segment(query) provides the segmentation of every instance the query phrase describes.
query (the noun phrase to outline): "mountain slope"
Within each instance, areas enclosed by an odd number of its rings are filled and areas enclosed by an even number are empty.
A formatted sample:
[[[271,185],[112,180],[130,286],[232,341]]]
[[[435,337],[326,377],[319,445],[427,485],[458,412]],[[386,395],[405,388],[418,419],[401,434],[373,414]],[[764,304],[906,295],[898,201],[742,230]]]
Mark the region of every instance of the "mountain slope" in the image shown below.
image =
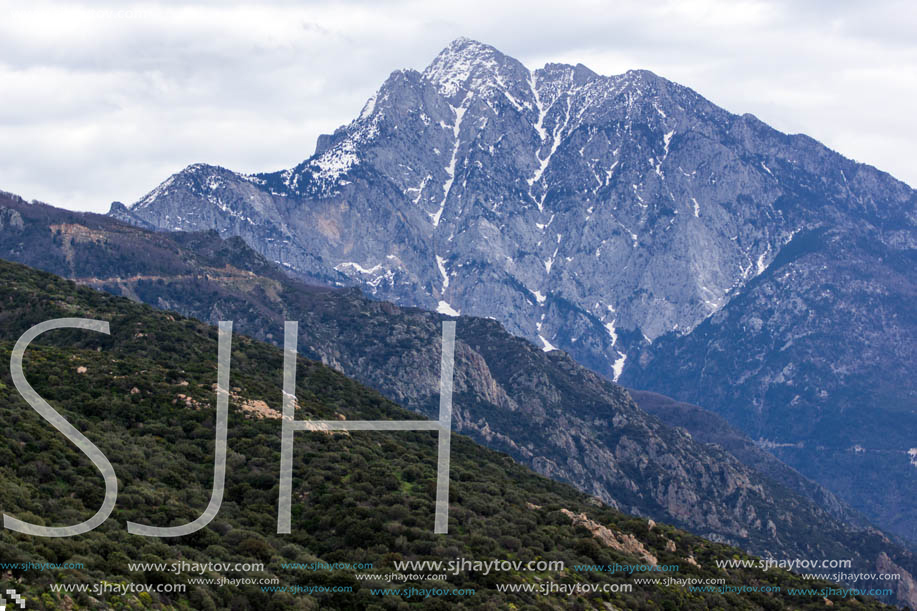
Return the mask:
[[[914,325],[917,299],[917,249],[904,250],[837,230],[818,230],[797,234],[768,269],[744,293],[686,337],[665,336],[648,349],[622,379],[630,385],[652,389],[715,409],[807,476],[823,483],[892,532],[917,541],[917,464],[909,450],[917,446],[917,390],[913,383],[913,367],[917,360],[917,336]],[[840,325],[849,330],[844,335],[835,333]]]
[[[168,229],[213,229],[242,237],[270,259],[297,266],[285,258],[295,252],[316,253],[379,296],[432,309],[443,303],[467,314],[497,316],[513,332],[537,341],[540,336],[605,374],[628,349],[675,329],[686,332],[719,308],[750,279],[765,269],[792,234],[811,224],[857,219],[893,230],[912,227],[913,191],[875,170],[846,160],[805,136],[783,136],[752,117],[731,115],[686,88],[641,70],[604,78],[581,66],[550,65],[533,72],[487,45],[460,38],[443,51],[424,72],[395,71],[368,103],[361,116],[323,141],[316,154],[291,170],[250,177],[199,163],[169,179],[122,214]]]
[[[833,516],[845,522],[864,525],[868,523],[864,516],[839,499],[824,487],[808,479],[761,447],[741,431],[730,425],[724,418],[698,406],[676,401],[666,396],[651,392],[629,389],[629,393],[640,408],[655,416],[670,426],[681,427],[690,432],[695,440],[702,443],[719,445],[747,465],[797,493],[809,498]]]
[[[602,77],[585,67],[554,64],[532,71],[492,47],[464,38],[452,42],[424,71],[393,72],[354,121],[320,140],[315,154],[290,170],[249,176],[196,164],[176,174],[128,209],[114,205],[113,216],[162,229],[217,230],[224,236],[239,235],[267,258],[306,272],[317,272],[317,257],[375,296],[428,309],[496,318],[510,331],[548,349],[559,347],[598,373],[714,410],[751,435],[786,448],[804,441],[803,431],[818,431],[810,444],[838,449],[829,454],[780,452],[791,464],[826,485],[877,523],[915,541],[916,508],[909,502],[917,476],[909,455],[916,390],[910,373],[917,337],[917,316],[911,307],[917,228],[917,193],[877,169],[847,159],[805,136],[781,134],[750,115],[729,114],[691,90],[643,70]],[[798,272],[770,293],[756,292],[757,280],[800,248],[813,248],[811,256],[797,258]],[[796,381],[799,371],[782,373],[790,351],[763,367],[759,362],[791,342],[798,355],[820,355],[804,364],[806,382]],[[742,298],[748,325],[716,326],[715,315]],[[676,353],[710,357],[717,384],[699,383],[700,358],[683,367]],[[841,447],[865,447],[876,460],[848,460]],[[844,286],[822,305],[819,286]],[[849,375],[851,360],[868,355],[868,362]],[[792,376],[804,393],[780,386]],[[772,310],[783,311],[769,330]],[[882,485],[866,482],[882,473]],[[703,323],[718,332],[698,331]]]
[[[721,449],[706,446],[646,415],[617,387],[572,362],[565,354],[544,352],[502,330],[494,320],[460,317],[456,351],[455,429],[556,479],[567,481],[621,509],[684,526],[707,537],[782,557],[852,558],[863,571],[873,572],[882,552],[907,568],[913,564],[913,556],[873,529],[844,525],[832,516],[852,513],[829,494],[788,469],[777,476],[817,501],[802,498],[746,466]],[[431,417],[438,412],[438,351],[440,315],[367,300],[356,291],[306,286],[283,275],[235,238],[223,242],[214,234],[152,233],[94,215],[83,215],[7,198],[5,210],[17,212],[21,227],[0,232],[0,253],[28,263],[54,262],[67,273],[63,252],[68,249],[74,261],[93,262],[108,275],[92,277],[89,266],[77,269],[80,282],[208,321],[234,319],[238,331],[277,343],[284,318],[300,320],[300,350],[358,379],[408,407]],[[151,251],[169,273],[151,271]],[[13,252],[22,243],[30,247]],[[67,238],[90,235],[95,239]]]
[[[439,598],[458,608],[492,609],[536,605],[540,608],[629,608],[816,608],[825,604],[818,595],[792,596],[787,587],[827,587],[826,581],[806,581],[780,570],[716,570],[715,561],[741,556],[735,550],[596,506],[568,487],[552,483],[457,435],[453,441],[450,535],[432,535],[434,449],[427,433],[302,434],[296,442],[293,533],[276,536],[273,518],[279,468],[279,422],[268,408],[255,417],[249,405],[261,398],[276,409],[280,398],[281,351],[241,337],[234,337],[231,379],[233,385],[226,496],[216,520],[193,536],[160,540],[126,534],[125,519],[159,524],[192,520],[209,496],[216,343],[215,329],[89,290],[22,266],[0,261],[0,356],[8,361],[13,342],[34,323],[73,315],[110,321],[111,336],[60,330],[40,337],[27,352],[25,372],[39,393],[90,436],[112,460],[120,481],[120,498],[111,519],[87,535],[51,540],[0,532],[0,548],[9,562],[75,563],[81,568],[52,571],[5,571],[3,585],[25,593],[29,609],[157,607],[208,609],[367,609],[384,602],[370,588],[383,588],[393,560],[439,560],[448,557],[563,560],[564,570],[491,574],[466,571],[445,579],[416,580],[415,587],[461,588],[474,594]],[[97,472],[19,398],[5,369],[0,379],[3,466],[0,470],[4,511],[35,521],[53,515],[53,522],[78,520],[98,505],[101,490]],[[621,584],[627,578],[572,568],[578,564],[648,563],[684,563],[679,576],[722,577],[731,585],[780,585],[778,594],[690,593],[679,588],[639,585],[632,591],[557,597],[497,591],[495,584],[565,579],[580,583]],[[129,595],[51,594],[49,584],[132,583],[146,585],[187,583],[188,576],[167,569],[131,570],[130,561],[157,563],[255,562],[264,568],[233,575],[280,580],[273,584],[324,587],[329,592],[272,593],[253,585],[191,585],[186,592]],[[400,419],[410,414],[322,365],[302,359],[298,368],[299,418]],[[306,574],[283,563],[342,562],[372,563],[370,571],[338,570]],[[838,608],[880,608],[875,601],[860,596],[833,599]],[[426,596],[398,594],[401,605],[430,605]],[[603,539],[575,523],[592,515]]]

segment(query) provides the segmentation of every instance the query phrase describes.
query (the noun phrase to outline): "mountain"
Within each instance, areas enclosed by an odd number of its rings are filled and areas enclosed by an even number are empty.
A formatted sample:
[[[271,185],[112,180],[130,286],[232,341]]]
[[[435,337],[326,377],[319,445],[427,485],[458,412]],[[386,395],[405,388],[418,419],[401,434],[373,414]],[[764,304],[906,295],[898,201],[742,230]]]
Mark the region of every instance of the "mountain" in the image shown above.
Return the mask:
[[[665,335],[646,350],[621,380],[631,385],[651,389],[716,410],[760,442],[761,446],[842,496],[887,530],[917,541],[917,390],[912,379],[917,356],[915,321],[917,317],[917,244],[904,249],[841,230],[824,228],[798,234],[780,253],[772,265],[741,294],[687,337]]]
[[[189,522],[206,504],[211,490],[217,341],[214,328],[92,290],[23,266],[0,261],[0,357],[8,362],[15,341],[33,324],[56,318],[78,316],[109,321],[111,335],[60,330],[40,337],[27,350],[24,370],[37,392],[88,436],[111,461],[119,480],[119,497],[112,517],[88,534],[52,540],[0,531],[0,547],[5,561],[2,585],[23,595],[28,609],[119,608],[205,609],[389,609],[379,590],[399,587],[385,581],[395,562],[461,558],[562,562],[564,567],[534,572],[463,570],[447,575],[409,579],[395,596],[400,608],[430,605],[430,598],[406,589],[461,589],[466,595],[433,596],[431,600],[459,608],[629,609],[820,608],[826,604],[819,594],[793,594],[788,588],[824,589],[833,585],[773,569],[718,569],[716,561],[752,559],[739,551],[666,526],[623,515],[570,488],[540,477],[503,456],[454,434],[451,455],[450,534],[432,534],[436,450],[428,433],[366,432],[297,435],[292,533],[277,535],[275,516],[279,468],[282,350],[239,336],[233,337],[226,493],[215,520],[191,536],[161,539],[128,535],[124,521],[160,524]],[[101,479],[87,461],[20,398],[6,369],[0,376],[0,403],[3,511],[33,521],[76,522],[91,514],[103,495]],[[417,417],[317,362],[299,359],[297,419],[409,419]],[[614,586],[629,583],[631,578],[593,568],[617,564],[678,564],[680,578],[723,579],[733,592],[697,592],[655,584],[635,584],[632,590],[544,597],[536,592],[542,580]],[[186,591],[102,595],[93,588],[101,583],[156,587],[189,584]],[[887,609],[870,597],[829,597],[838,608]],[[25,570],[15,565],[28,562],[77,565],[67,570]],[[776,592],[739,596],[738,586],[776,587]],[[220,578],[256,580],[246,584],[216,585]],[[213,568],[214,563],[228,566],[257,565],[252,571]],[[500,591],[503,584],[533,587],[536,591]],[[370,569],[331,568],[334,563],[360,563]],[[53,585],[70,587],[69,593],[51,590]],[[129,566],[133,562],[149,563],[146,569]]]
[[[744,464],[753,468],[763,475],[808,498],[839,520],[855,525],[868,526],[868,520],[825,488],[808,479],[766,450],[720,416],[696,405],[680,402],[654,392],[629,389],[629,393],[639,407],[670,426],[683,428],[691,434],[693,439],[703,444],[715,444],[723,448]]]
[[[847,159],[806,136],[781,134],[752,116],[731,114],[689,89],[643,70],[603,77],[580,65],[551,64],[533,71],[490,46],[458,38],[422,72],[403,70],[392,73],[353,121],[319,140],[315,153],[293,169],[250,176],[199,163],[177,173],[129,208],[114,204],[111,215],[144,226],[240,236],[267,259],[309,274],[338,271],[375,297],[443,312],[496,318],[511,332],[547,349],[560,348],[601,375],[715,411],[808,476],[824,484],[881,526],[917,542],[915,443],[915,386],[911,374],[917,328],[913,299],[917,219],[915,190],[876,169]]]
[[[890,558],[907,581],[917,564],[912,554],[874,528],[858,524],[855,513],[826,491],[764,452],[745,449],[745,463],[706,441],[715,441],[734,452],[739,434],[709,414],[696,426],[686,418],[673,423],[673,414],[660,411],[661,422],[637,408],[624,390],[580,366],[561,352],[546,353],[506,332],[494,321],[463,316],[458,319],[455,374],[454,429],[555,479],[565,481],[619,509],[676,524],[714,540],[728,542],[774,557],[851,558],[862,572],[875,572],[879,558]],[[438,413],[438,356],[440,315],[368,299],[358,291],[309,285],[292,278],[251,250],[240,238],[220,239],[216,234],[156,233],[100,216],[70,212],[8,196],[0,200],[0,214],[17,221],[0,230],[0,256],[68,275],[81,283],[207,321],[234,320],[238,332],[278,344],[284,319],[300,320],[300,351],[357,379],[407,407],[430,417]],[[662,422],[683,425],[707,438],[699,440]],[[901,590],[901,603],[914,604],[906,588]]]

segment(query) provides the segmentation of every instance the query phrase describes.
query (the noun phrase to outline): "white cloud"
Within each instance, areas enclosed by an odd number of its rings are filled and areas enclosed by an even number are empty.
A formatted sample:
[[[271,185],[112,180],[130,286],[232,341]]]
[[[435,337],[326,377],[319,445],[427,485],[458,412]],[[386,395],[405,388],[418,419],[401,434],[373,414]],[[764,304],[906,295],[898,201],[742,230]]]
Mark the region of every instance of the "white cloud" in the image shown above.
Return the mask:
[[[733,112],[750,112],[782,131],[807,133],[851,158],[873,164],[916,186],[917,174],[910,151],[917,132],[917,115],[909,109],[917,95],[917,15],[906,2],[822,2],[695,0],[660,2],[573,0],[564,3],[469,1],[460,6],[407,0],[382,4],[366,2],[276,2],[263,6],[221,3],[0,3],[0,188],[69,208],[105,210],[112,199],[132,202],[171,173],[192,162],[203,161],[242,171],[266,171],[292,166],[312,153],[316,136],[349,121],[393,69],[423,67],[452,39],[462,34],[491,44],[533,68],[549,61],[580,62],[603,74],[616,74],[630,68],[646,68],[688,86]]]

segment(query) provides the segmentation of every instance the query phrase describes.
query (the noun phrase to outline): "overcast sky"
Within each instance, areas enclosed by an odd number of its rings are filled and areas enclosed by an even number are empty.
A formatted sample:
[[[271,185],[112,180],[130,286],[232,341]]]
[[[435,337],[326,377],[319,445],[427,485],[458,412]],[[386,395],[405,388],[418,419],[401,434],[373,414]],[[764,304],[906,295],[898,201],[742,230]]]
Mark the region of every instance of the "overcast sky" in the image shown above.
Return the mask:
[[[171,174],[196,161],[248,172],[277,170],[295,165],[312,154],[316,137],[350,121],[391,71],[401,68],[422,69],[450,40],[463,35],[491,44],[534,69],[549,61],[583,63],[601,74],[616,74],[632,68],[645,68],[690,87],[733,113],[750,112],[783,132],[805,132],[847,156],[880,167],[913,186],[917,184],[914,141],[917,137],[917,14],[908,1],[757,2],[706,0],[618,2],[575,0],[553,3],[467,0],[463,3],[419,2],[278,2],[258,8],[225,2],[51,3],[0,0],[0,189],[72,209],[106,211],[111,200],[132,203]]]

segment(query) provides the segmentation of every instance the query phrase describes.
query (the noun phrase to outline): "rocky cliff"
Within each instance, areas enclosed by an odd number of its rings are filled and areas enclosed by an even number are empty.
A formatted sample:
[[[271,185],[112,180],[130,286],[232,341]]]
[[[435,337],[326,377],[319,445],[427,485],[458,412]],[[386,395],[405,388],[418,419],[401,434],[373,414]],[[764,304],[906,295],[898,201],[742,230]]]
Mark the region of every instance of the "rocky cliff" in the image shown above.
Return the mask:
[[[206,230],[240,237],[269,259],[292,269],[356,284],[372,295],[404,305],[495,318],[510,331],[546,349],[561,348],[598,373],[716,411],[887,528],[915,540],[917,472],[912,463],[916,387],[910,374],[917,329],[913,297],[917,219],[915,191],[881,171],[848,159],[805,136],[782,134],[750,115],[731,114],[690,89],[643,70],[605,77],[581,66],[550,64],[533,71],[486,44],[460,38],[449,45],[424,71],[397,70],[379,88],[356,119],[320,140],[316,153],[291,169],[252,176],[196,164],[174,175],[129,208],[113,205],[113,216],[159,229]]]

